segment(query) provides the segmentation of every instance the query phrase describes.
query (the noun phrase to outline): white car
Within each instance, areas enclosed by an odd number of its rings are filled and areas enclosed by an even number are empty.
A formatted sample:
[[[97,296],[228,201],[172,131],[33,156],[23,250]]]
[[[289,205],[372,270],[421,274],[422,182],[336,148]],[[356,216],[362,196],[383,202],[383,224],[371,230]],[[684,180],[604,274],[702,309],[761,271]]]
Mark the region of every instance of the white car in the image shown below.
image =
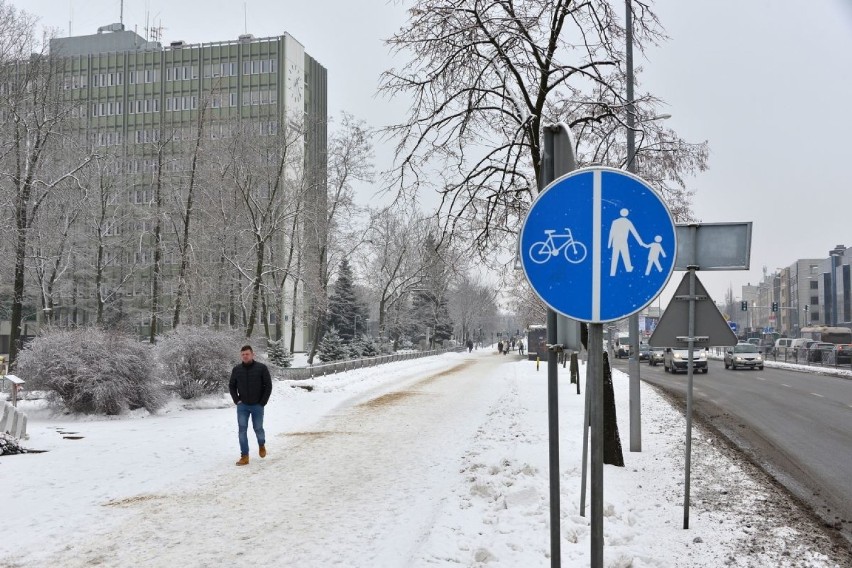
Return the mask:
[[[675,373],[681,370],[688,372],[688,366],[689,348],[666,348],[663,364],[665,372]],[[708,372],[707,353],[703,348],[693,348],[693,368],[695,372],[699,371],[706,374]]]

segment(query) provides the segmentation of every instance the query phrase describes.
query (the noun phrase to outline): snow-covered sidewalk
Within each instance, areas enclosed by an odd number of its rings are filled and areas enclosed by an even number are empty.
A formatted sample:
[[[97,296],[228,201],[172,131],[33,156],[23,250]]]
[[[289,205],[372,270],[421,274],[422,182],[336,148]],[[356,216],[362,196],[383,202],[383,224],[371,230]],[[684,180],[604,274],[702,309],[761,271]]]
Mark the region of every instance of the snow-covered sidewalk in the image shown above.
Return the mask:
[[[254,444],[250,466],[236,469],[237,447],[233,406],[224,398],[187,408],[177,403],[155,417],[137,414],[111,420],[56,416],[29,401],[31,447],[49,452],[0,458],[0,475],[4,488],[0,513],[9,523],[0,544],[0,566],[172,566],[267,565],[305,567],[549,566],[546,369],[535,371],[535,363],[481,349],[471,354],[450,354],[343,373],[297,384],[278,380],[266,414],[269,457],[259,460]],[[605,565],[638,568],[648,566],[845,566],[843,557],[832,558],[827,538],[766,482],[699,428],[694,430],[691,529],[682,530],[684,418],[649,387],[643,386],[643,452],[625,452],[626,468],[605,467]],[[589,565],[589,522],[579,511],[583,399],[565,377],[560,395],[563,567]],[[628,432],[626,376],[614,372],[621,436]],[[76,440],[62,438],[62,432],[84,437]]]

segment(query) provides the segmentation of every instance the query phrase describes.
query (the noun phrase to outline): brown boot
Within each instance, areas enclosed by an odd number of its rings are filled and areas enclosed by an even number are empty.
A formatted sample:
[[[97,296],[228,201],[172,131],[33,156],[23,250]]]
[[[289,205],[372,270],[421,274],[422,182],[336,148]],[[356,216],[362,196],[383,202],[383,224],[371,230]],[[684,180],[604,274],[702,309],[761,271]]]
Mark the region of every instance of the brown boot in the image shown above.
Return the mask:
[[[250,464],[249,463],[249,456],[245,454],[241,455],[241,456],[240,460],[236,462],[237,467],[238,466],[242,466]]]
[[[266,445],[260,445],[259,448],[259,455],[261,458],[265,458],[267,454],[267,452],[265,446]]]

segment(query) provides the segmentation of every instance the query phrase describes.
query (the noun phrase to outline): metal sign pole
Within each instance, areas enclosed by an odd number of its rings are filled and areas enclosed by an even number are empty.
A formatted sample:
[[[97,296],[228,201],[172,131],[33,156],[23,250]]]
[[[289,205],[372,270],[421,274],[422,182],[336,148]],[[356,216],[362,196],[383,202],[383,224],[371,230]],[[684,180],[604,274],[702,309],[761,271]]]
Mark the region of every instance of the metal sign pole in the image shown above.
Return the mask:
[[[591,393],[591,415],[592,421],[591,440],[591,557],[590,568],[603,568],[603,409],[603,324],[591,322],[588,326],[588,363],[590,384],[588,388]]]
[[[688,370],[687,393],[686,428],[685,463],[685,482],[684,505],[684,515],[683,528],[688,529],[689,525],[691,461],[692,421],[694,360],[693,351],[695,344],[695,327],[696,287],[695,283],[696,277],[695,266],[689,270],[690,281],[689,286],[688,333]]]
[[[551,568],[559,568],[561,564],[560,489],[559,468],[559,431],[558,408],[558,367],[557,352],[554,347],[557,341],[557,316],[555,311],[547,309],[547,332],[548,354],[547,366],[548,370],[548,414],[549,448],[550,507],[551,545]]]
[[[588,446],[591,397],[591,368],[587,365],[585,398],[583,424],[583,438],[582,461],[581,487],[580,510],[580,515],[585,517],[587,480],[588,458]]]

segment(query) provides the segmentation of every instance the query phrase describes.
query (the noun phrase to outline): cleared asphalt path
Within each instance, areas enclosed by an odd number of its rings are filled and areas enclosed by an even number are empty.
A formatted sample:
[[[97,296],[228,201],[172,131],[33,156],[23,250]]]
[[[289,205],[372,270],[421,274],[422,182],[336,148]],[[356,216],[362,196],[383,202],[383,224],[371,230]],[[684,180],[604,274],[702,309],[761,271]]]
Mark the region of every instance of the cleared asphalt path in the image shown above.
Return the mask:
[[[811,507],[827,523],[839,530],[852,543],[852,379],[766,367],[763,371],[743,369],[726,370],[721,361],[710,360],[708,374],[694,374],[694,405],[696,416],[707,421],[743,449],[748,455]],[[645,381],[663,388],[677,398],[685,400],[687,377],[685,373],[672,375],[663,371],[662,365],[652,367],[642,361],[640,376]],[[615,367],[627,372],[627,360],[615,360]]]

